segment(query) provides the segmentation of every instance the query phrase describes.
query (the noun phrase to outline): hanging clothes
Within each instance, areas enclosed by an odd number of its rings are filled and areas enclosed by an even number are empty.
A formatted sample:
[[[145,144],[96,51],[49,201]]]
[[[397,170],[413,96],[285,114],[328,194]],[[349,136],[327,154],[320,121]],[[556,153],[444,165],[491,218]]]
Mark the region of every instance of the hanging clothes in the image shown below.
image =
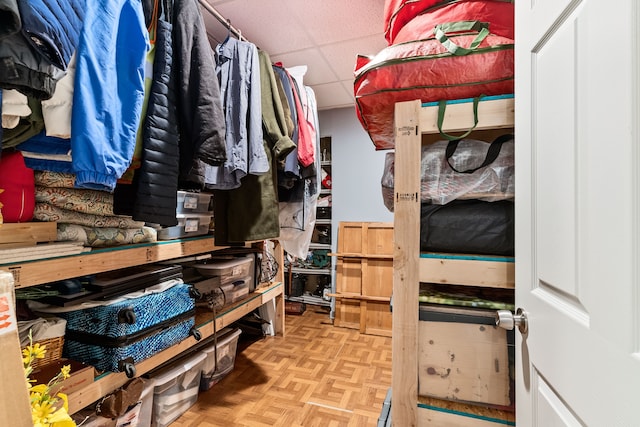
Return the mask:
[[[261,79],[258,50],[254,44],[229,37],[216,47],[216,68],[225,114],[227,132],[226,137],[227,160],[223,166],[206,167],[205,183],[209,189],[227,190],[240,187],[242,178],[248,174],[259,175],[269,172],[269,162],[263,144],[261,93]]]
[[[0,59],[0,88],[7,89],[15,89],[28,96],[41,100],[50,98],[54,92],[57,81],[64,76],[64,71],[54,65],[36,50],[20,31],[22,24],[17,0],[0,0],[0,20],[3,24],[0,30]]]
[[[216,242],[220,244],[224,242],[241,242],[277,238],[280,233],[278,203],[276,192],[277,180],[277,163],[296,147],[286,133],[286,124],[269,55],[263,51],[259,51],[259,59],[261,92],[262,125],[264,129],[264,147],[270,167],[270,173],[259,176],[249,174],[243,178],[241,187],[230,191],[215,190],[214,197],[216,227],[215,232]]]
[[[85,0],[58,0],[54,1],[36,0],[18,0],[18,4],[22,26],[22,33],[27,41],[42,55],[48,59],[50,63],[62,70],[66,70],[72,55],[76,50],[80,33],[83,25],[85,6]]]
[[[300,168],[298,160],[298,156],[297,147],[299,134],[298,121],[294,96],[294,92],[288,72],[284,68],[281,63],[275,63],[273,67],[274,72],[281,85],[289,106],[291,117],[292,129],[291,138],[297,146],[285,159],[282,167],[279,171],[278,182],[279,199],[283,200],[284,195],[283,192],[292,188],[296,180],[300,178]]]
[[[314,163],[302,169],[303,173],[301,179],[297,180],[287,194],[287,200],[282,199],[279,206],[280,212],[280,226],[281,230],[279,239],[286,252],[299,258],[306,258],[315,226],[317,201],[320,189],[320,180],[315,171],[321,170],[320,161],[320,149],[319,136],[316,132],[314,136]],[[316,130],[318,127],[317,105],[314,92],[309,86],[303,86],[306,98],[308,121]]]
[[[173,67],[176,73],[176,88],[180,138],[180,187],[185,188],[202,188],[204,184],[204,173],[205,165],[221,165],[228,157],[225,145],[225,118],[220,95],[220,87],[217,83],[214,58],[208,39],[204,22],[197,0],[175,0],[173,12]]]
[[[137,188],[133,216],[135,220],[157,223],[164,226],[172,226],[177,224],[176,214],[179,167],[179,134],[177,124],[175,77],[172,60],[173,54],[172,42],[171,1],[162,7],[157,26],[156,55],[153,72],[154,76],[145,123],[143,129],[143,141],[142,164],[138,174]]]
[[[127,168],[132,157],[144,94],[144,63],[149,44],[140,0],[109,0],[100,2],[88,1],[85,10],[85,25],[81,34],[77,52],[76,74],[72,113],[72,138],[73,162],[77,187],[110,191],[114,189],[117,180]]]

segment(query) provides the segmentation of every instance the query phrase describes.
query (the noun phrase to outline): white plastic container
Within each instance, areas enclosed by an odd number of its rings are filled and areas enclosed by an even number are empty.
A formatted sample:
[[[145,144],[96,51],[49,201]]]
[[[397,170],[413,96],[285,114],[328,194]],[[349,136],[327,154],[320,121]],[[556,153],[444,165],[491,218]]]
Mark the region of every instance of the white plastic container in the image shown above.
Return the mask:
[[[251,292],[255,289],[254,254],[249,255],[224,259],[217,259],[213,258],[203,263],[197,263],[194,266],[202,276],[209,278],[220,278],[219,286],[231,283],[239,279],[249,278],[248,284]]]
[[[177,214],[178,225],[170,227],[164,227],[157,231],[157,236],[158,240],[168,240],[203,235],[208,234],[212,218],[211,214],[207,215],[201,214]]]
[[[116,420],[116,427],[150,427],[152,415],[153,403],[154,380],[150,379],[142,379],[144,382],[144,388],[141,394],[138,404],[130,409],[123,415]]]
[[[201,352],[196,354],[185,360],[179,361],[165,369],[157,373],[153,378],[155,382],[153,397],[153,411],[151,427],[165,427],[169,425],[192,406],[197,402],[202,368],[207,356]]]
[[[211,201],[212,195],[207,193],[198,193],[183,191],[177,191],[177,205],[176,214],[188,214],[199,213],[206,214],[211,212]]]
[[[204,391],[208,390],[221,380],[233,370],[235,362],[238,340],[241,333],[240,329],[226,328],[219,332],[220,338],[217,343],[217,355],[215,351],[216,347],[213,343],[210,347],[203,348],[202,352],[207,356],[202,370],[202,377],[200,385],[200,390]]]

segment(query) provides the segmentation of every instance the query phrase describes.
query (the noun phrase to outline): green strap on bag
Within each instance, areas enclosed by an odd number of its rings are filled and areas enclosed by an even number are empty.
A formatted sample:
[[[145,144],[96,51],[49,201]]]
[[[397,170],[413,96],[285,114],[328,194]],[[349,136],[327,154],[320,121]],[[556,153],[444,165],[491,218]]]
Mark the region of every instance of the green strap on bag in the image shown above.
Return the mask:
[[[446,100],[440,100],[438,104],[437,124],[439,132],[445,139],[449,140],[453,140],[465,138],[467,136],[474,130],[478,123],[478,107],[479,101],[486,95],[480,95],[480,96],[473,98],[473,106],[474,122],[473,126],[469,129],[463,134],[458,136],[450,135],[443,131],[443,125],[447,102]]]
[[[490,33],[488,28],[490,23],[477,21],[458,21],[460,22],[455,22],[440,24],[436,25],[434,31],[435,38],[452,54],[458,56],[463,56],[475,51],[478,47]],[[446,35],[448,33],[461,32],[472,31],[479,32],[468,48],[461,47],[455,43]]]

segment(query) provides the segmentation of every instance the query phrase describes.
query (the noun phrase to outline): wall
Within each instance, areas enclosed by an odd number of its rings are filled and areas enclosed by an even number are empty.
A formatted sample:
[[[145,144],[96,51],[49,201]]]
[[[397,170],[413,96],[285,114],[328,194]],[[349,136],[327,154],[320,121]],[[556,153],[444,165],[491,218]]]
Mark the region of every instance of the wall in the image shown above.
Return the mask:
[[[373,144],[357,119],[354,107],[320,111],[319,116],[320,133],[322,137],[332,137],[332,204],[333,242],[336,242],[338,222],[342,221],[373,222],[393,222],[393,214],[387,210],[382,201],[380,181],[383,171],[385,151],[376,151]]]
[[[389,212],[382,201],[380,180],[383,172],[385,152],[381,151],[376,151],[373,144],[357,119],[354,107],[319,111],[319,125],[321,137],[331,137],[332,141],[332,248],[333,252],[337,252],[337,238],[339,221],[372,222],[393,222],[393,213]],[[335,293],[335,273],[336,259],[332,257],[332,289]],[[335,301],[332,299],[330,317],[335,318]]]

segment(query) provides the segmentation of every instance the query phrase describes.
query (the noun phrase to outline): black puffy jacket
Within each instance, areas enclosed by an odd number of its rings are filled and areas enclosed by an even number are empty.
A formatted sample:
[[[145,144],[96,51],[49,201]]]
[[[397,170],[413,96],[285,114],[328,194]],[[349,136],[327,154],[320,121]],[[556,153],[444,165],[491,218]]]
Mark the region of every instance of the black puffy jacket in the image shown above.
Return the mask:
[[[158,19],[156,34],[156,48],[153,71],[153,80],[149,97],[146,118],[143,127],[143,146],[141,167],[137,172],[137,185],[133,216],[136,220],[156,223],[166,226],[177,225],[176,214],[179,167],[179,141],[175,95],[175,81],[172,71],[172,24],[163,19]]]

